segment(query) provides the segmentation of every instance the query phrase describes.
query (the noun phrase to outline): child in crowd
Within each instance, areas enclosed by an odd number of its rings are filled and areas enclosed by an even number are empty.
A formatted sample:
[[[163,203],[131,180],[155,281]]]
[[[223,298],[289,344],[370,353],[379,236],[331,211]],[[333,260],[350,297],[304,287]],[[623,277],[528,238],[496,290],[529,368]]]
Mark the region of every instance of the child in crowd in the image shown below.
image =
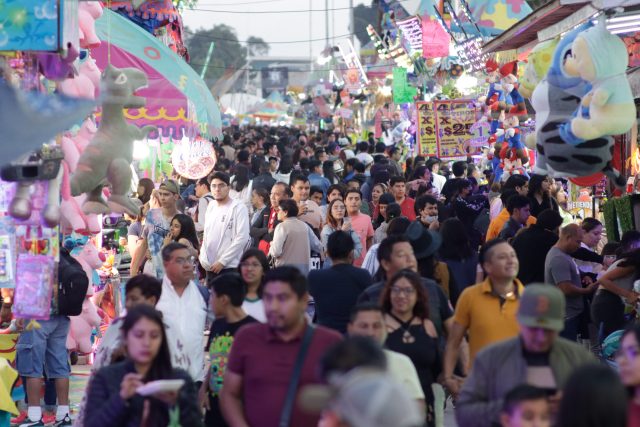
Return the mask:
[[[502,427],[551,427],[550,414],[550,406],[548,400],[548,392],[543,389],[524,384],[514,388],[505,396],[504,403],[500,419]]]

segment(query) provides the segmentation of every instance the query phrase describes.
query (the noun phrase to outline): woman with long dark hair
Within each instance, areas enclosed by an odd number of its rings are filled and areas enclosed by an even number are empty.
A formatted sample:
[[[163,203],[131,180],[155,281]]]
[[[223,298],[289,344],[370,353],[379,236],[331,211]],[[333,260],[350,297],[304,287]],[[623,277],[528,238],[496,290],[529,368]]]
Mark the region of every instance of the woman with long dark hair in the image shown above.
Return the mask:
[[[359,236],[352,228],[350,220],[346,213],[346,207],[344,202],[340,199],[335,199],[328,204],[326,223],[321,231],[321,241],[324,248],[327,248],[329,237],[332,233],[338,230],[344,231],[350,234],[354,243],[354,260],[361,256],[362,246]],[[327,257],[324,263],[324,268],[327,268],[331,266],[331,260]]]
[[[141,304],[128,311],[121,328],[127,353],[126,360],[103,368],[96,372],[88,385],[85,425],[93,427],[103,427],[120,426],[135,427],[144,426],[153,427],[168,426],[171,412],[178,411],[180,424],[184,426],[202,426],[202,419],[197,403],[197,392],[194,384],[188,373],[180,369],[172,368],[169,347],[161,313],[150,306]],[[160,388],[156,391],[143,395],[137,391],[144,385],[159,380],[182,380],[183,384],[172,388]]]
[[[247,166],[240,164],[236,164],[234,168],[234,174],[230,180],[230,197],[239,200],[244,203],[250,215],[254,211],[251,203],[252,185],[252,181],[249,174],[251,172]]]
[[[137,196],[144,206],[144,204],[148,203],[152,193],[155,188],[155,184],[151,179],[147,178],[142,178],[138,181]]]
[[[441,360],[438,348],[438,336],[434,325],[429,318],[428,297],[419,275],[411,270],[405,269],[398,272],[388,280],[382,292],[380,302],[382,309],[385,314],[385,322],[388,333],[385,344],[386,348],[403,354],[409,357],[415,366],[425,397],[427,426],[435,426],[435,417],[434,398],[432,387],[441,371]]]
[[[640,294],[633,289],[634,282],[640,277],[640,249],[636,249],[626,254],[622,255],[598,281],[600,285],[591,307],[591,312],[593,320],[600,329],[600,335],[601,341],[612,333],[625,327],[625,304],[635,307],[640,299]]]
[[[170,231],[165,238],[165,241],[163,246],[172,242],[177,242],[183,244],[193,250],[195,257],[199,253],[200,245],[195,228],[194,220],[188,215],[179,213],[172,218],[170,225]]]
[[[529,183],[529,188],[527,196],[529,198],[531,203],[530,208],[530,215],[536,217],[541,212],[546,209],[551,209],[559,212],[559,207],[557,201],[551,196],[550,191],[553,179],[546,176],[532,174]]]
[[[268,260],[264,252],[256,248],[250,248],[244,252],[241,257],[238,269],[242,279],[247,286],[247,291],[242,308],[250,315],[261,322],[266,323],[266,316],[263,303],[261,298],[263,281],[265,276],[269,269],[269,265]]]
[[[640,324],[637,323],[630,326],[625,330],[620,338],[619,348],[616,354],[616,360],[623,385],[626,386],[629,393],[629,398],[627,416],[628,414],[627,427],[636,427],[640,426]]]

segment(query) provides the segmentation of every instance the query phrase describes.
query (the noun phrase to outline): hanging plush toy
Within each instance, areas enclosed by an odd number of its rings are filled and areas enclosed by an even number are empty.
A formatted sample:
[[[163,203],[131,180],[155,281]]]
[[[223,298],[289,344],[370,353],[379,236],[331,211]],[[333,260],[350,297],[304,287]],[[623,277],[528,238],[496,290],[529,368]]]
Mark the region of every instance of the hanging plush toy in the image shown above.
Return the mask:
[[[135,95],[136,91],[147,85],[147,76],[141,71],[134,68],[118,69],[110,65],[106,69],[103,76],[104,87],[102,91],[103,100],[102,107],[102,119],[96,135],[82,154],[76,170],[71,179],[71,190],[73,197],[87,192],[88,198],[83,207],[83,211],[91,213],[126,212],[135,217],[139,212],[139,205],[132,199],[128,197],[131,185],[132,173],[130,166],[133,160],[133,143],[137,140],[142,140],[155,128],[151,126],[139,128],[126,122],[123,111],[124,108],[142,108],[145,104],[145,99]],[[102,188],[107,184],[111,184],[111,193],[107,204],[102,197]]]
[[[510,114],[525,115],[527,114],[524,98],[520,93],[517,75],[517,61],[512,61],[500,67],[501,85],[504,93],[506,109]]]
[[[605,19],[600,19],[597,25],[579,34],[572,43],[572,55],[566,59],[565,69],[569,75],[581,78],[592,85],[591,89],[582,99],[580,108],[569,125],[565,125],[561,130],[563,141],[575,145],[591,139],[626,133],[635,124],[636,114],[633,95],[625,73],[628,65],[628,53],[624,42],[606,29]]]
[[[535,88],[546,75],[553,59],[553,54],[559,42],[559,38],[555,38],[537,44],[528,55],[528,61],[523,74],[520,80],[520,94],[524,97],[530,99]]]
[[[501,151],[500,156],[501,159],[506,157],[506,151],[513,151],[518,159],[520,159],[523,165],[529,161],[526,148],[521,138],[520,123],[517,115],[511,114],[504,119],[504,140]]]
[[[580,100],[589,90],[589,84],[580,78],[570,75],[565,68],[565,58],[570,57],[573,42],[579,34],[592,27],[592,23],[586,23],[565,35],[558,44],[553,56],[553,60],[546,77],[535,89],[532,98],[532,105],[536,112],[536,132],[528,140],[528,147],[536,146],[537,160],[533,173],[561,177],[588,176],[601,171],[616,181],[620,174],[610,166],[612,138],[605,137],[595,139],[576,145],[571,145],[564,142],[560,135],[559,127],[570,121],[580,104]]]

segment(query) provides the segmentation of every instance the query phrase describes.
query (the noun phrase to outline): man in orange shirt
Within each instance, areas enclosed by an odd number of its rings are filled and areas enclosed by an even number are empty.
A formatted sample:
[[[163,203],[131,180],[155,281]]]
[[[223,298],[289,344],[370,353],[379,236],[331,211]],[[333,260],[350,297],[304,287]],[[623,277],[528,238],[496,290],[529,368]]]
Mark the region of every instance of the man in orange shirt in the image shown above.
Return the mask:
[[[500,212],[490,223],[485,239],[486,242],[498,237],[505,223],[509,220],[510,216],[509,211],[505,207]],[[514,189],[505,190],[500,196],[503,206],[506,206],[508,201],[512,196],[520,194],[521,195],[526,196],[527,187],[522,187],[524,190],[524,194]],[[536,223],[536,218],[530,215],[526,222],[526,226]]]

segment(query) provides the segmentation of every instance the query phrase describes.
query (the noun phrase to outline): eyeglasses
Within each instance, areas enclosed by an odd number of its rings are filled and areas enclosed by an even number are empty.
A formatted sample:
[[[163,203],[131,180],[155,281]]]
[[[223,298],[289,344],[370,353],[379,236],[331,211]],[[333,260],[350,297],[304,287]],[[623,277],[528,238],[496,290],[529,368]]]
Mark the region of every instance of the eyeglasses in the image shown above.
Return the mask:
[[[179,257],[174,259],[174,262],[179,265],[184,265],[185,263],[194,264],[196,259],[194,256],[192,256],[185,258]]]
[[[621,348],[615,353],[615,359],[618,360],[625,359],[630,362],[634,361],[640,354],[640,348],[636,346],[625,349]]]
[[[403,288],[395,286],[391,286],[391,293],[395,295],[400,295],[411,296],[416,292],[414,288]]]
[[[259,263],[249,262],[242,262],[244,263],[240,263],[240,266],[244,268],[260,268],[263,266]]]

